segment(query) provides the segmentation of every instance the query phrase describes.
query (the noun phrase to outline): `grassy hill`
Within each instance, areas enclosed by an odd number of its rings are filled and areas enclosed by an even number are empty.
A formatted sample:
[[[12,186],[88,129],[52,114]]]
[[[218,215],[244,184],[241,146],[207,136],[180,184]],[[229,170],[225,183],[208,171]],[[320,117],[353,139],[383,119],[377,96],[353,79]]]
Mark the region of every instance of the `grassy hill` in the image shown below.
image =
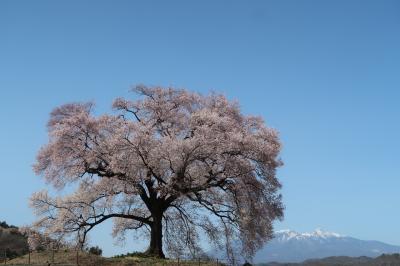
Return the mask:
[[[149,265],[160,266],[177,266],[179,261],[171,259],[164,260],[152,258],[147,258],[135,256],[119,258],[106,258],[84,252],[79,252],[78,259],[79,265],[96,266],[133,266],[140,265],[145,266]],[[30,261],[32,265],[47,265],[48,263],[52,263],[52,265],[76,265],[77,255],[75,251],[65,250],[60,250],[54,253],[50,251],[35,252],[30,255]],[[7,265],[27,265],[29,258],[27,253],[26,255],[13,259],[7,262]],[[199,261],[180,261],[179,266],[195,266],[199,265]],[[216,262],[207,262],[203,261],[200,265],[205,266],[217,266]],[[224,265],[220,263],[217,265],[221,266]]]
[[[7,258],[7,265],[26,265],[30,262],[31,265],[47,265],[50,263],[53,265],[76,265],[77,259],[77,255],[76,251],[67,250],[67,249],[55,251],[48,251],[34,252],[28,255],[28,246],[26,238],[21,234],[16,226],[9,225],[5,222],[0,222],[0,263],[4,263],[4,253],[6,250]],[[124,256],[112,258],[105,258],[101,256],[91,254],[87,252],[78,252],[78,259],[79,265],[108,266],[116,266],[153,265],[157,266],[178,265],[177,260],[169,259],[164,260],[152,258],[147,258],[135,255],[129,256]],[[183,266],[190,266],[199,265],[199,261],[180,261],[179,265]],[[216,266],[216,262],[211,263],[211,262],[202,261],[201,266]],[[220,263],[218,265],[224,265]]]

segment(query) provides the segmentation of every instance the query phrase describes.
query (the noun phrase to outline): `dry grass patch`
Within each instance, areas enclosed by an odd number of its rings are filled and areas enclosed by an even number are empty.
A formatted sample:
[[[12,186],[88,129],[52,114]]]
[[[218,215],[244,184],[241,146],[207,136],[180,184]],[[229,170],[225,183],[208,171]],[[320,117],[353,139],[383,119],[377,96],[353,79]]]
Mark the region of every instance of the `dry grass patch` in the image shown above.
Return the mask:
[[[186,261],[171,259],[143,258],[144,257],[131,256],[120,258],[106,258],[84,252],[79,252],[78,259],[79,265],[88,266],[140,266],[138,265],[147,266],[187,266],[221,266],[225,264],[214,261],[200,261],[196,260],[190,261]],[[37,252],[31,253],[30,260],[31,265],[55,265],[62,266],[71,265],[76,265],[77,260],[75,251],[65,250],[59,250],[54,252],[49,251]],[[29,255],[25,255],[11,260],[7,262],[7,265],[28,265]]]

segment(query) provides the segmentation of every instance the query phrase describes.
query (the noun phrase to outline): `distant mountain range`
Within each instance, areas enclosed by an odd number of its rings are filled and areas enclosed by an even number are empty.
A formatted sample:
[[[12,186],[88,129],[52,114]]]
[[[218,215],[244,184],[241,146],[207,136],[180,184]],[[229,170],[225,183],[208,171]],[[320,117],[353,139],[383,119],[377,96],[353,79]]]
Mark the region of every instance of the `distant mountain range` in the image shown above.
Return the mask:
[[[309,233],[300,233],[290,230],[286,230],[276,231],[274,239],[267,243],[267,245],[257,252],[253,262],[259,263],[264,262],[302,262],[306,260],[330,257],[335,256],[361,257],[363,256],[375,258],[383,254],[400,253],[400,246],[391,245],[377,241],[367,241],[358,239],[348,236],[344,236],[336,233],[328,232],[317,229],[313,232]]]
[[[330,257],[319,259],[313,259],[307,260],[301,263],[281,263],[275,262],[255,264],[258,266],[400,266],[400,254],[392,254],[388,255],[384,254],[379,256],[380,257],[372,258],[363,256],[361,257],[354,257],[338,256]]]

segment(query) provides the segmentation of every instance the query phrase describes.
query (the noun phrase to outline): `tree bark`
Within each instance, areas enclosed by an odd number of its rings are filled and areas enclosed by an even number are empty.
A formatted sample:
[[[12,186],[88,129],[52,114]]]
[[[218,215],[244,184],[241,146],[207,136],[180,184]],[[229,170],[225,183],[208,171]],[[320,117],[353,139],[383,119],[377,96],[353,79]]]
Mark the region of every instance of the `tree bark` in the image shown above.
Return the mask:
[[[160,258],[165,258],[165,256],[163,252],[162,243],[162,215],[156,215],[152,217],[154,219],[152,224],[151,225],[151,233],[150,244],[146,252],[144,252],[148,255]]]

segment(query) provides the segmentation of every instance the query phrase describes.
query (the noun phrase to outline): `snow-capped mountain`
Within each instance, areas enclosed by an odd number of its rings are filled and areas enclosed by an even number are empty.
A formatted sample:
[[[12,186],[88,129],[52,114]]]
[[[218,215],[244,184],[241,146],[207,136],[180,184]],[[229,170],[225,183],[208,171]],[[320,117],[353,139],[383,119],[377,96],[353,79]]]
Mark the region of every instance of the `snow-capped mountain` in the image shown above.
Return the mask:
[[[396,246],[377,241],[365,241],[331,232],[328,232],[318,229],[313,232],[307,233],[300,233],[290,230],[283,230],[275,232],[275,238],[268,242],[266,246],[257,252],[253,262],[268,262],[272,261],[283,262],[301,262],[308,259],[317,258],[322,258],[332,256],[345,256],[356,257],[361,256],[376,257],[384,253],[400,253],[400,246]]]

